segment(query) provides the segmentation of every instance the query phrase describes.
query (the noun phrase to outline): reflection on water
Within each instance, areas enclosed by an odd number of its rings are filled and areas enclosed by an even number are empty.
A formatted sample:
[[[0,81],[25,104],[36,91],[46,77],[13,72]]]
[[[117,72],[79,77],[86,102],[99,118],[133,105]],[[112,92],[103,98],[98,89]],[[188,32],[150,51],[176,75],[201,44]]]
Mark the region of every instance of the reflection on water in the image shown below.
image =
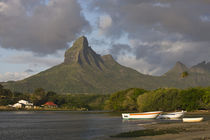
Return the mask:
[[[1,140],[12,140],[19,139],[24,140],[28,139],[33,140],[53,140],[72,139],[70,140],[79,139],[85,140],[92,139],[108,139],[110,135],[116,134],[122,132],[134,130],[144,128],[141,126],[136,126],[140,122],[131,121],[123,122],[120,116],[113,116],[108,113],[80,112],[46,112],[42,111],[38,112],[26,112],[23,111],[19,112],[0,112],[0,136]]]
[[[110,113],[94,112],[72,112],[64,111],[66,112],[57,111],[59,112],[53,111],[47,111],[31,112],[21,111],[19,112],[0,112],[0,139],[3,140],[60,140],[67,139],[76,140],[109,139],[109,136],[122,132],[126,132],[130,131],[143,129],[145,125],[154,124],[164,122],[168,123],[181,122],[181,120],[157,120],[153,119],[131,120],[122,120],[120,115],[114,115]]]

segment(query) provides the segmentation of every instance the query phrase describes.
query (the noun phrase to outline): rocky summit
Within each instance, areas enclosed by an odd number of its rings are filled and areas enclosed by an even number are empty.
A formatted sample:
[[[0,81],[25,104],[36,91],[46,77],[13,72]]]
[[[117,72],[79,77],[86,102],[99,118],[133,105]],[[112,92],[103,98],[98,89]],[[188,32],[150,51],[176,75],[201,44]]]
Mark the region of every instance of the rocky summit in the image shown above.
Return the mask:
[[[111,93],[120,90],[130,88],[135,88],[154,89],[162,87],[171,87],[182,88],[198,86],[210,86],[210,67],[209,63],[201,63],[190,68],[186,67],[185,65],[178,61],[175,66],[170,70],[162,76],[155,76],[145,75],[138,72],[132,69],[121,65],[115,61],[111,55],[106,55],[102,56],[96,53],[89,45],[87,38],[83,36],[77,39],[73,44],[65,53],[64,62],[58,65],[23,80],[10,82],[2,83],[5,87],[10,89],[13,91],[25,92],[29,93],[33,91],[38,88],[43,88],[49,91],[54,91],[58,93],[96,93],[100,94]],[[185,74],[183,77],[183,73]]]
[[[78,63],[78,64],[82,65],[89,64],[87,65],[97,66],[99,69],[101,64],[102,66],[103,62],[103,61],[100,55],[96,54],[89,45],[86,37],[83,36],[79,38],[74,42],[72,47],[65,52],[65,55],[64,64]]]

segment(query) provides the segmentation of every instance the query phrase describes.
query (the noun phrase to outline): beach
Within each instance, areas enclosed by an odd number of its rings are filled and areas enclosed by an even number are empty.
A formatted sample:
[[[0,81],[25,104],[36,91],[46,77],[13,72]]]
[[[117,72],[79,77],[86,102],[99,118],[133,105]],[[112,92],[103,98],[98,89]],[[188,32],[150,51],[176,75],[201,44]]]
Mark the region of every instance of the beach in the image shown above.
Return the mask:
[[[182,121],[174,123],[160,123],[148,125],[146,125],[143,127],[147,130],[162,131],[169,131],[174,130],[174,131],[164,134],[157,135],[151,136],[142,136],[133,138],[133,137],[126,138],[124,139],[135,140],[166,140],[170,139],[177,140],[210,140],[210,117],[209,119],[210,112],[208,111],[203,112],[199,111],[197,112],[193,112],[187,113],[186,117],[187,116],[191,115],[192,116],[204,116],[204,121],[195,123],[183,123]],[[119,139],[117,138],[112,138],[115,139]],[[142,131],[141,129],[140,131]],[[120,140],[120,137],[119,138]]]

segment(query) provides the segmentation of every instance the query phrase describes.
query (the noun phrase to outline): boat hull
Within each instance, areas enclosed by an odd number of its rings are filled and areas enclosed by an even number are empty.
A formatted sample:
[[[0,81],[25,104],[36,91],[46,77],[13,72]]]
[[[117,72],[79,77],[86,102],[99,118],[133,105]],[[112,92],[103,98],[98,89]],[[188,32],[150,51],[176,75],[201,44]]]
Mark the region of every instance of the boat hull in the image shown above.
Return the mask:
[[[162,111],[156,111],[154,112],[150,112],[136,113],[123,113],[122,116],[123,119],[153,119],[157,117]]]
[[[174,112],[166,114],[160,115],[156,118],[160,119],[176,119],[180,118],[184,115],[184,111],[180,112]]]
[[[199,117],[201,118],[183,118],[183,122],[199,122],[203,121],[203,117]]]

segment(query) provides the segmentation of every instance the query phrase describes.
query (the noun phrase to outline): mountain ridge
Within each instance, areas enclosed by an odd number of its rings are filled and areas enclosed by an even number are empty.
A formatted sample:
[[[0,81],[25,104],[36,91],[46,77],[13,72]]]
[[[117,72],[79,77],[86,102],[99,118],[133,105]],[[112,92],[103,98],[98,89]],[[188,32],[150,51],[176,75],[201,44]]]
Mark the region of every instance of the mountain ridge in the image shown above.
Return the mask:
[[[164,87],[170,87],[183,88],[195,86],[209,86],[210,80],[210,75],[208,72],[200,73],[194,70],[195,67],[188,68],[182,63],[178,61],[174,67],[162,76],[155,76],[145,75],[140,73],[135,70],[128,67],[123,66],[116,62],[110,54],[102,56],[98,54],[89,46],[87,38],[84,36],[82,36],[73,43],[72,47],[68,49],[65,53],[64,58],[64,62],[49,69],[27,78],[19,81],[3,83],[3,86],[12,90],[12,91],[25,92],[33,92],[37,88],[42,88],[60,93],[109,93],[128,88],[137,88],[152,89]],[[196,68],[208,69],[209,64],[207,63],[196,66]],[[180,73],[187,72],[190,74],[182,78]]]

